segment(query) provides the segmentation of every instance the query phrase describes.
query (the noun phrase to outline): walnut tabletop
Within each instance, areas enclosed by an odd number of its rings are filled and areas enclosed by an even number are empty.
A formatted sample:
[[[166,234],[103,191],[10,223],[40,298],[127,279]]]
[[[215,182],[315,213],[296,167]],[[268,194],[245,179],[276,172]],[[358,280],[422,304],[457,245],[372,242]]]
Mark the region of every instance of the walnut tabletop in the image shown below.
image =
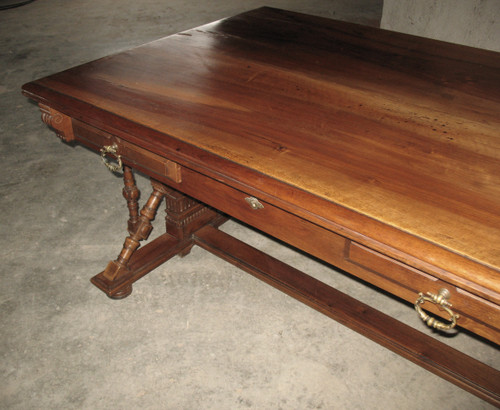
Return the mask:
[[[374,251],[398,263],[392,282],[403,268],[411,273],[413,269],[468,292],[498,312],[500,297],[500,53],[476,49],[363,26],[269,8],[262,8],[173,35],[24,85],[23,92],[48,110],[45,121],[55,128],[86,139],[88,125],[121,139],[160,159],[165,158],[181,167],[171,186],[227,213],[238,207],[228,199],[213,200],[205,182],[199,182],[198,174],[214,182],[251,195],[279,211],[308,222],[307,228],[319,236],[328,231],[356,244],[350,251],[364,261],[375,260]],[[299,223],[286,234],[285,225],[267,230],[278,237],[299,237],[289,242],[332,263],[327,256],[330,239],[322,241],[321,250],[301,245]],[[236,209],[235,216],[263,230],[264,224]],[[482,334],[497,342],[499,325],[491,325]],[[57,125],[51,110],[62,115],[64,125]],[[495,312],[487,319],[498,322],[500,318]],[[349,271],[349,266],[332,259],[334,263]],[[170,191],[155,187],[162,196]],[[376,262],[381,267],[387,260],[382,258]],[[361,272],[358,261],[353,273]]]

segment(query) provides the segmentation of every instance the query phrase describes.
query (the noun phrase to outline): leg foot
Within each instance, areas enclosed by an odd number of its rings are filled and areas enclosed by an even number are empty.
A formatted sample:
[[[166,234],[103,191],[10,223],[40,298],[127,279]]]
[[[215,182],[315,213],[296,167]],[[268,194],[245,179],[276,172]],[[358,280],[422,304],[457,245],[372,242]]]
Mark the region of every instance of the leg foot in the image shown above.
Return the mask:
[[[128,285],[117,291],[108,295],[111,299],[120,300],[118,299],[123,299],[130,295],[132,292],[132,285]]]

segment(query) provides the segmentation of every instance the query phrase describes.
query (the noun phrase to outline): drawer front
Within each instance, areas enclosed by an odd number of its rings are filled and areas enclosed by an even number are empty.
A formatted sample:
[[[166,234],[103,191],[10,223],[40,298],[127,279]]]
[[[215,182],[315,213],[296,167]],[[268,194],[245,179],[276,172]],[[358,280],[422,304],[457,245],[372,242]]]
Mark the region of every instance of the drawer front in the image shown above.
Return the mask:
[[[443,288],[447,289],[450,293],[449,301],[452,305],[452,310],[460,316],[456,324],[500,344],[500,307],[446,282],[419,271],[354,242],[350,242],[346,254],[346,260],[357,267],[356,273],[364,279],[412,303],[416,301],[419,292],[425,293],[430,292],[436,294]],[[423,307],[434,314],[444,318],[443,322],[447,322],[449,315],[432,303],[426,302]]]
[[[345,247],[345,238],[337,234],[318,226],[266,202],[258,198],[254,198],[247,193],[229,186],[214,179],[203,175],[188,168],[182,167],[182,182],[177,184],[169,184],[174,188],[215,208],[239,220],[295,247],[312,255],[335,265],[339,264],[342,260]],[[260,207],[251,204],[254,200],[259,201]]]
[[[98,151],[102,148],[108,146],[116,146],[116,154],[119,155],[124,163],[153,177],[165,177],[174,182],[180,182],[182,179],[180,165],[174,162],[143,149],[122,139],[78,121],[73,121],[73,131],[77,140],[90,148]]]

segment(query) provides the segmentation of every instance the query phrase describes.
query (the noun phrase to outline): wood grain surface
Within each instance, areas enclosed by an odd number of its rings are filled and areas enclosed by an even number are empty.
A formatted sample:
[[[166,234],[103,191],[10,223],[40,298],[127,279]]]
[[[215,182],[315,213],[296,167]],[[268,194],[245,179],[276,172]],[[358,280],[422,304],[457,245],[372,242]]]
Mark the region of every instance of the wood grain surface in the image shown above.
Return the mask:
[[[480,287],[489,299],[499,302],[500,285],[500,54],[356,25],[267,8],[263,8],[165,38],[25,85],[25,94],[76,119],[116,132],[127,131],[146,149],[194,168],[204,168],[207,175],[222,175],[260,192],[270,202],[327,228],[368,239],[386,247],[384,253],[397,257],[398,252],[415,257],[424,272],[430,265],[457,276],[466,289]]]

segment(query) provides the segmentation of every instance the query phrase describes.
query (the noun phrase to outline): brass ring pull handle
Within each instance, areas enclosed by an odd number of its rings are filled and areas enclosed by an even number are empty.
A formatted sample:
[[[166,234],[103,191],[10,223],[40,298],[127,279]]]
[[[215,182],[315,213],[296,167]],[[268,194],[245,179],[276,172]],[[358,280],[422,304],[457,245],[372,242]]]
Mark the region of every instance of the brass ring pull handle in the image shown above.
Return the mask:
[[[105,146],[100,150],[101,154],[101,158],[105,166],[112,172],[117,172],[121,170],[123,165],[122,163],[121,156],[117,154],[117,150],[118,148],[116,144]],[[117,163],[118,164],[115,164],[109,163],[106,157],[107,154],[111,154],[116,157]]]
[[[429,292],[425,295],[420,292],[419,297],[415,303],[414,306],[421,319],[430,327],[441,330],[448,330],[453,329],[456,325],[459,315],[455,314],[451,309],[452,305],[447,301],[450,297],[450,292],[446,289],[442,288],[437,295]],[[450,316],[450,323],[448,324],[444,323],[425,313],[421,307],[426,301],[438,305],[439,308],[446,311]]]

